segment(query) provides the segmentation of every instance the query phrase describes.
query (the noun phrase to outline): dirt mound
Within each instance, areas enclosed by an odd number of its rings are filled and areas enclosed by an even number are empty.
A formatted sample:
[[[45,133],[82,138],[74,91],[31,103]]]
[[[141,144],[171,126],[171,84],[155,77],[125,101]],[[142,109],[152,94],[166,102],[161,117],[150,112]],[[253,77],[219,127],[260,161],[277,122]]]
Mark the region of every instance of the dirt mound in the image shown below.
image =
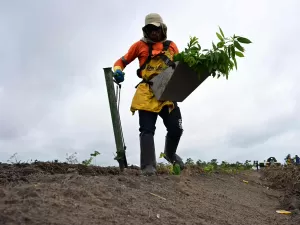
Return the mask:
[[[298,214],[300,214],[300,166],[296,166],[290,165],[292,166],[276,167],[271,167],[263,169],[262,172],[263,176],[261,178],[267,181],[269,186],[275,189],[282,190],[285,194],[281,196],[280,201],[281,205],[287,210],[291,210]],[[300,220],[300,215],[299,216],[299,222]]]
[[[294,190],[296,193],[300,193],[300,166],[282,166],[284,167],[279,166],[281,167],[269,167],[262,170],[262,174],[263,174],[262,178],[270,182],[270,184],[273,188],[290,190]]]
[[[121,173],[118,167],[107,167],[91,166],[87,166],[80,164],[54,163],[56,162],[35,162],[31,164],[26,163],[14,164],[4,164],[0,163],[0,172],[1,170],[0,179],[0,184],[4,184],[14,182],[28,182],[27,177],[34,174],[66,174],[75,173],[79,175],[90,175],[94,176],[105,175],[117,175]],[[127,170],[127,172],[136,173],[137,175],[138,171],[137,168],[132,167]]]
[[[188,170],[180,175],[169,175],[162,170],[157,176],[147,177],[141,176],[137,168],[130,168],[124,173],[120,173],[117,167],[104,167],[77,165],[72,165],[64,163],[37,162],[32,164],[18,164],[14,165],[0,164],[0,225],[17,224],[75,224],[132,224],[136,225],[143,224],[201,224],[205,225],[240,224],[279,224],[283,225],[292,224],[292,216],[276,214],[276,210],[280,208],[278,200],[281,194],[279,191],[265,188],[261,183],[257,172],[250,172],[238,175],[222,174],[206,174],[196,171]]]

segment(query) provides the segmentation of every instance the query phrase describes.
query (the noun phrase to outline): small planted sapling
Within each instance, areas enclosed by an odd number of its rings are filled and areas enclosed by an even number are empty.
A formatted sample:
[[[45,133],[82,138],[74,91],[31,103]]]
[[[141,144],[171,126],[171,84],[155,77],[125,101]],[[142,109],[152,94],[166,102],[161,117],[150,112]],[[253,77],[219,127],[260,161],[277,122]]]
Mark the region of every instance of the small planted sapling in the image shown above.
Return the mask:
[[[212,41],[212,49],[202,49],[197,37],[191,37],[186,49],[179,53],[174,56],[174,62],[181,62],[186,64],[200,76],[204,71],[208,71],[212,76],[218,78],[222,75],[228,79],[229,72],[235,67],[237,71],[237,62],[236,57],[244,57],[245,48],[241,44],[248,44],[253,43],[245,37],[233,35],[232,37],[225,37],[225,36],[221,28],[219,26],[219,32],[215,32],[219,40],[217,44]]]
[[[93,158],[95,160],[97,159],[95,159],[97,155],[100,155],[100,152],[96,151],[93,151],[95,152],[90,154],[91,157],[89,159],[82,161],[82,164],[86,166],[91,165]],[[96,166],[96,161],[94,163]]]
[[[170,164],[169,167],[169,174],[176,175],[180,175],[181,171],[179,164]],[[166,154],[162,152],[161,151],[159,158],[163,158],[166,157]]]

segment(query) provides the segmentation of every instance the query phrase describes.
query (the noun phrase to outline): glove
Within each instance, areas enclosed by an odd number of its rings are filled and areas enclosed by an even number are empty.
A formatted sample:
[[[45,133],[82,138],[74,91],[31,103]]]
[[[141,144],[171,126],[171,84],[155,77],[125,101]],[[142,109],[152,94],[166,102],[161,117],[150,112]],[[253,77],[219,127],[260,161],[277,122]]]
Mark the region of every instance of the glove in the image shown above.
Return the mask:
[[[118,84],[119,83],[120,83],[124,81],[124,77],[125,73],[119,69],[117,69],[113,74],[113,76]]]

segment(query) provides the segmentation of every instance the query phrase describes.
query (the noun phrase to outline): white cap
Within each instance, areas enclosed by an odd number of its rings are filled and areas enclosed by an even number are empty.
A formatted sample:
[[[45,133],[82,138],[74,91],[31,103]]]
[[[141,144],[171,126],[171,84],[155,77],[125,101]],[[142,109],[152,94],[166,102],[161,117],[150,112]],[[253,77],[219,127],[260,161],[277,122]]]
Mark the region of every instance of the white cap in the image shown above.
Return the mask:
[[[158,27],[161,26],[162,22],[163,24],[163,20],[162,18],[159,14],[155,13],[152,13],[148,14],[145,18],[145,26],[150,24],[154,25]]]

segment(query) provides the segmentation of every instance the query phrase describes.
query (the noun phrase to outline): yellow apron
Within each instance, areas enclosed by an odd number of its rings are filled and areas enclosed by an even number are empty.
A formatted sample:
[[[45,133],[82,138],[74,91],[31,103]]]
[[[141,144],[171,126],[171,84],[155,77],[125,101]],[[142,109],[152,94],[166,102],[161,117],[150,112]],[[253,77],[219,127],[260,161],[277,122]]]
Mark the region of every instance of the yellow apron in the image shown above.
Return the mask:
[[[132,105],[131,103],[130,111],[134,114],[136,110],[144,110],[159,113],[165,105],[169,106],[170,113],[174,108],[174,103],[170,101],[161,101],[157,100],[149,84],[147,83],[140,83],[137,87],[135,94],[132,100]],[[160,52],[152,50],[151,60],[146,61],[144,67],[141,71],[141,75],[142,79],[146,81],[150,81],[153,77],[157,75],[167,68],[169,67],[159,55],[163,54],[169,58],[172,62],[173,56],[171,51],[169,51],[168,44],[167,49],[163,49]]]

